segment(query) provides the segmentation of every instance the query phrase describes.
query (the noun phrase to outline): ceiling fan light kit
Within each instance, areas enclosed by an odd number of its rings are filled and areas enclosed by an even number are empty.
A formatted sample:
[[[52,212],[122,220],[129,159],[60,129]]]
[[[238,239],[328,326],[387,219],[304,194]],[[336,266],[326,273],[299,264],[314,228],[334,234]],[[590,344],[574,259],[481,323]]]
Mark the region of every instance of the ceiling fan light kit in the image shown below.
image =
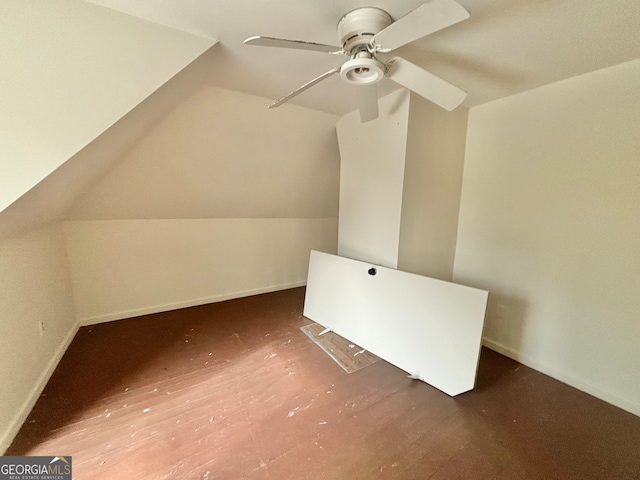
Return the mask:
[[[447,110],[452,110],[461,104],[466,97],[466,92],[398,56],[388,59],[377,57],[381,53],[386,53],[468,18],[470,13],[454,0],[430,0],[395,22],[385,10],[374,7],[362,7],[345,14],[338,23],[337,30],[341,48],[312,42],[259,36],[249,37],[244,43],[250,45],[298,49],[349,56],[348,60],[340,67],[329,70],[271,104],[269,108],[277,107],[323,80],[339,72],[343,81],[368,91],[360,95],[361,122],[377,119],[377,97],[375,84],[386,77]]]
[[[344,63],[340,70],[340,76],[347,83],[355,85],[368,85],[377,83],[384,77],[384,65],[380,62],[373,58],[361,57],[356,56],[356,57]]]

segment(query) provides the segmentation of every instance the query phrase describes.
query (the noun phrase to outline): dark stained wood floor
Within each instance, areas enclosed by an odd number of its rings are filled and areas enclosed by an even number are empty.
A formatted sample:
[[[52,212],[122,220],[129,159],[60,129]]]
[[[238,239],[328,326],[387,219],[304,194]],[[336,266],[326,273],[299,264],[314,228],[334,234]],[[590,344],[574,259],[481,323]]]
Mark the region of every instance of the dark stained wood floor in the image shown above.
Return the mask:
[[[309,321],[302,317],[304,289],[291,290],[83,328],[72,343],[31,414],[6,455],[73,455],[74,479],[348,479],[511,479],[640,479],[640,419],[486,349],[482,353],[476,389],[453,399],[425,384],[407,379],[405,373],[382,361],[348,375],[298,329]]]

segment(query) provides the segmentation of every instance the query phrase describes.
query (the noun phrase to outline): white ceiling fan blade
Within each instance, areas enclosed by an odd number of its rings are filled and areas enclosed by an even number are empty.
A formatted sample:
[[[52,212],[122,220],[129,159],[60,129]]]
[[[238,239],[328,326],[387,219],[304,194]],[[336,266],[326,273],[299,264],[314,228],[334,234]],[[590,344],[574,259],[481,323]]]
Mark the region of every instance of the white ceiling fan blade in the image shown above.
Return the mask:
[[[357,86],[358,92],[358,98],[361,124],[378,118],[378,107],[377,88],[376,84]]]
[[[246,39],[243,43],[247,45],[265,46],[269,47],[288,48],[315,51],[334,54],[344,54],[343,50],[339,47],[312,42],[276,38],[261,36],[254,36]]]
[[[340,67],[337,67],[328,71],[308,82],[303,85],[285,96],[279,99],[273,103],[268,107],[269,109],[277,107],[293,98],[309,88],[313,86],[323,80],[340,71]]]
[[[387,76],[392,80],[445,109],[451,111],[460,105],[466,97],[467,93],[455,86],[415,65],[399,57],[394,57],[388,62]]]
[[[425,3],[378,33],[373,37],[373,41],[385,52],[391,51],[425,36],[467,19],[470,15],[467,10],[454,0],[430,0]]]

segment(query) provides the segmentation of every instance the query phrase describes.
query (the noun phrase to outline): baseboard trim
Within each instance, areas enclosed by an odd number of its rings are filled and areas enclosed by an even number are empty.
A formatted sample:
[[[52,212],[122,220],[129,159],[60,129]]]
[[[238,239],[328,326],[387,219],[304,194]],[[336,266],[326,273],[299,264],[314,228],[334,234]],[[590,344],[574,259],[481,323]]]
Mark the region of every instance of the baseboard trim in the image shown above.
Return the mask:
[[[635,415],[640,417],[640,403],[625,398],[583,380],[563,370],[548,365],[507,346],[483,336],[482,344],[486,347],[540,372],[586,393]]]
[[[5,431],[0,434],[0,451],[3,455],[11,444],[13,440],[26,420],[63,356],[76,334],[79,328],[79,324],[77,322],[69,331],[51,359],[35,385],[32,389],[27,398]]]
[[[79,322],[80,326],[85,326],[103,323],[146,315],[202,305],[267,293],[299,287],[306,285],[306,280],[296,282],[234,292],[205,297],[184,301],[146,307],[96,316],[80,318]]]

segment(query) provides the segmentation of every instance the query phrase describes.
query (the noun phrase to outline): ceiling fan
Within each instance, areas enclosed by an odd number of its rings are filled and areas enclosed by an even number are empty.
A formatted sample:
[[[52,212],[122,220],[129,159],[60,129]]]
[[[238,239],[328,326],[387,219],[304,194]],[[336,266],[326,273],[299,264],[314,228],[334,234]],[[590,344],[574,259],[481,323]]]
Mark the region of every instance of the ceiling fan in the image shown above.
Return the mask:
[[[449,111],[460,105],[466,97],[466,92],[400,57],[388,53],[416,40],[469,18],[469,12],[454,0],[430,0],[395,22],[385,10],[373,7],[362,7],[348,13],[342,17],[337,26],[338,35],[341,47],[305,41],[259,36],[249,37],[243,42],[248,45],[301,49],[351,57],[342,66],[331,69],[271,104],[268,108],[275,108],[336,73],[347,83],[358,86],[361,123],[378,118],[377,89],[376,84],[385,76],[432,102]]]

